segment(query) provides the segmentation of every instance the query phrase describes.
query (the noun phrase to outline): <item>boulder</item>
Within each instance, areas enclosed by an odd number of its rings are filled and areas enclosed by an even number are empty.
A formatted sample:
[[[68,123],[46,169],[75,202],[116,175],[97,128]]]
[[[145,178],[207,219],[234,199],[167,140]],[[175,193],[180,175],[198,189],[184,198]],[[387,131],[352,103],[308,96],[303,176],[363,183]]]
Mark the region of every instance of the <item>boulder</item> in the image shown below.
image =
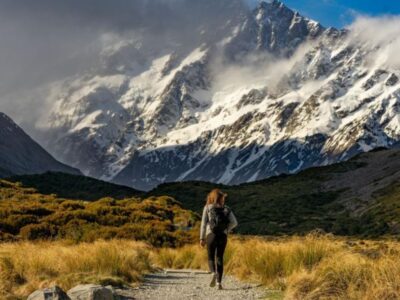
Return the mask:
[[[71,300],[116,300],[119,298],[116,296],[114,296],[114,290],[110,287],[106,287],[98,285],[90,284],[85,284],[83,285],[79,285],[73,288],[67,292],[67,293]]]
[[[55,287],[39,290],[38,290],[29,295],[27,299],[30,300],[70,300],[70,299],[66,293],[60,288],[57,286],[53,286]]]

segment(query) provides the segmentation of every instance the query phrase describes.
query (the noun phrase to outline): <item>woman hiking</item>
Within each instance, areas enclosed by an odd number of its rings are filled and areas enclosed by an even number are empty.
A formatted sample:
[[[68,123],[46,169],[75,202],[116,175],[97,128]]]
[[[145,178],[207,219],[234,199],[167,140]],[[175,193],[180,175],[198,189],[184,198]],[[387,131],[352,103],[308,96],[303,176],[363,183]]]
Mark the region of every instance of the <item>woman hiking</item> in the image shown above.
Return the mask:
[[[237,221],[231,209],[225,205],[225,202],[227,195],[218,189],[214,189],[207,195],[207,202],[203,210],[200,234],[200,243],[201,247],[207,246],[209,268],[212,275],[212,279],[209,287],[213,287],[217,284],[218,289],[223,289],[221,284],[223,272],[223,257],[227,242],[227,236],[230,231],[238,225]]]

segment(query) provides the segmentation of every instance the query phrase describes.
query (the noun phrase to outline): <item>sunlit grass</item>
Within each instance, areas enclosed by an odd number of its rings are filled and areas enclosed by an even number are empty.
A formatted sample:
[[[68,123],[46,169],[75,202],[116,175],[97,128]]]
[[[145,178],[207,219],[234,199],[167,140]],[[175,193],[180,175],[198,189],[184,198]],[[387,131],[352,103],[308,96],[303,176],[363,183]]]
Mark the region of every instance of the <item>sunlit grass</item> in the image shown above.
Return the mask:
[[[0,299],[15,296],[25,297],[31,292],[42,287],[46,287],[56,284],[67,290],[80,283],[97,283],[119,285],[136,283],[140,281],[142,274],[153,270],[150,258],[151,247],[139,242],[118,240],[112,241],[97,241],[93,243],[84,243],[73,245],[62,242],[40,242],[36,243],[24,242],[0,245]]]
[[[285,299],[400,299],[400,242],[394,241],[349,240],[328,235],[310,235],[303,237],[291,237],[269,240],[258,238],[230,237],[225,256],[225,271],[241,280],[258,284],[270,289],[276,299],[284,295]],[[180,248],[155,248],[144,243],[125,240],[111,240],[76,244],[64,241],[42,242],[24,242],[0,244],[0,299],[24,299],[32,290],[57,284],[66,290],[80,283],[94,283],[118,285],[135,285],[141,282],[142,275],[160,268],[190,268],[207,270],[207,252],[198,245],[187,245]]]
[[[400,263],[398,259],[400,248],[400,243],[393,241],[380,242],[368,241],[360,241],[349,243],[344,239],[339,239],[329,235],[325,236],[309,235],[305,237],[294,237],[269,241],[260,238],[242,239],[234,238],[229,242],[225,259],[227,272],[242,280],[261,284],[266,287],[275,290],[282,290],[286,299],[400,299]],[[207,268],[207,258],[204,251],[197,245],[176,249],[160,249],[156,258],[159,266],[171,268]]]

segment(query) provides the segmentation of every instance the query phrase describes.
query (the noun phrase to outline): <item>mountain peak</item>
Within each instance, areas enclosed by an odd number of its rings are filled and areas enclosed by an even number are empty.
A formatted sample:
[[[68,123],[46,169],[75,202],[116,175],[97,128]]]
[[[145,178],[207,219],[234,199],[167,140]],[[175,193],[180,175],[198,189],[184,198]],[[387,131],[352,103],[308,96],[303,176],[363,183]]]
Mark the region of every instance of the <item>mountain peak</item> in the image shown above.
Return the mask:
[[[285,56],[289,56],[292,54],[299,44],[309,38],[316,38],[326,29],[319,23],[302,16],[299,12],[289,9],[283,2],[277,0],[260,2],[253,12],[253,14],[257,24],[259,34],[258,39],[258,49],[266,49],[273,53]]]
[[[277,0],[272,0],[270,1],[260,1],[258,5],[255,9],[255,11],[258,15],[261,11],[262,12],[267,16],[283,17],[300,18],[310,22],[317,23],[319,24],[319,22],[315,21],[303,16],[297,11],[293,10],[287,6],[282,2]]]
[[[277,0],[261,0],[263,1],[259,1],[258,6],[261,7],[266,7],[271,6],[280,7],[278,6],[284,5],[281,1]]]
[[[256,10],[262,10],[272,12],[277,11],[282,13],[283,12],[295,14],[297,12],[291,9],[282,2],[277,0],[273,0],[271,1],[260,1],[257,7],[256,6]]]
[[[5,132],[2,134],[7,133],[9,134],[16,131],[22,131],[20,128],[9,116],[2,112],[0,112],[0,129]]]
[[[282,2],[277,0],[273,0],[269,1],[260,1],[255,9],[255,13],[260,13],[260,11],[264,12],[266,16],[274,16],[278,17],[283,15],[285,16],[289,16],[293,18],[300,18],[306,20],[307,22],[311,22],[319,24],[319,22],[310,19],[301,15],[298,11],[294,10],[293,10],[287,6]]]
[[[2,112],[0,112],[0,121],[3,122],[7,122],[14,123],[10,117],[4,113]]]

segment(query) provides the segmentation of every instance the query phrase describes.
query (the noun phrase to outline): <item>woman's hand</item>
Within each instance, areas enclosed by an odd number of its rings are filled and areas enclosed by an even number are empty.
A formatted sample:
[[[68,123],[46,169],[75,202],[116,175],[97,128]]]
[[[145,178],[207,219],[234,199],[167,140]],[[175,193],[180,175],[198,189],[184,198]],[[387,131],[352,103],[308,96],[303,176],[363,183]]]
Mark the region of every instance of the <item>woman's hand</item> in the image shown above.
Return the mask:
[[[200,246],[203,247],[204,247],[206,243],[205,244],[205,240],[201,239],[203,240],[200,240]]]

